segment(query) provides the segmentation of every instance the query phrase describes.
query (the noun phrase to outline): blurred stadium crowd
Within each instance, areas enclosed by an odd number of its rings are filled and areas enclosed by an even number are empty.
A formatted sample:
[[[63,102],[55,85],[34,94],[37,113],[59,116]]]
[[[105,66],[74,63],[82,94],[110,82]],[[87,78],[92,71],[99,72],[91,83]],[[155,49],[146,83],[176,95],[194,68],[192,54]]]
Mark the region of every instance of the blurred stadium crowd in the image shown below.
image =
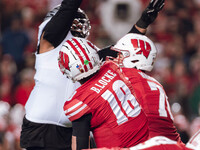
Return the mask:
[[[148,30],[147,35],[155,42],[158,49],[158,57],[152,74],[164,87],[168,96],[174,116],[174,121],[184,143],[200,128],[200,45],[200,0],[167,0],[164,8],[160,13],[156,21]],[[36,49],[37,41],[37,34],[38,26],[42,21],[46,14],[53,5],[62,1],[34,0],[0,0],[0,150],[20,150],[19,143],[19,139],[21,123],[24,113],[24,106],[34,85],[34,53]],[[101,48],[115,42],[111,35],[105,30],[101,22],[101,17],[99,15],[101,10],[98,6],[110,0],[84,0],[82,7],[88,15],[92,28],[89,40]],[[127,15],[127,5],[121,5],[120,0],[115,1],[120,3],[118,14],[125,23],[123,16]],[[150,0],[138,0],[141,5],[141,11],[145,8]],[[131,20],[129,17],[125,19]]]

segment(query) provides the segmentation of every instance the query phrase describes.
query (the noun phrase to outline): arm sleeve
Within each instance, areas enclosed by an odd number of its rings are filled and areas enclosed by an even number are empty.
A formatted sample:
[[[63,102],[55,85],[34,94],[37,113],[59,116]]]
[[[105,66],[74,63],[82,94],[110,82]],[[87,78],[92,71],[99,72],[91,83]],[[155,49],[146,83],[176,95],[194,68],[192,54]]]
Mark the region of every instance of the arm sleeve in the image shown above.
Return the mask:
[[[76,142],[77,150],[86,149],[90,148],[89,147],[89,139],[90,127],[90,123],[92,115],[93,114],[89,114],[85,115],[78,119],[72,122],[73,131],[72,134],[74,136],[76,136]]]
[[[140,31],[136,29],[135,24],[130,31],[127,33],[135,33],[144,35],[146,33],[141,33]]]
[[[98,50],[98,54],[101,60],[102,59],[104,62],[107,56],[111,56],[116,58],[118,53],[119,52],[117,52],[113,50],[111,50],[112,45],[110,46],[100,50],[99,52]]]
[[[77,11],[82,1],[83,0],[63,0],[61,4],[61,6],[57,13],[52,18],[47,24],[43,30],[44,34],[43,38],[48,41],[55,47],[56,47],[63,41],[70,29],[73,21],[75,17]]]

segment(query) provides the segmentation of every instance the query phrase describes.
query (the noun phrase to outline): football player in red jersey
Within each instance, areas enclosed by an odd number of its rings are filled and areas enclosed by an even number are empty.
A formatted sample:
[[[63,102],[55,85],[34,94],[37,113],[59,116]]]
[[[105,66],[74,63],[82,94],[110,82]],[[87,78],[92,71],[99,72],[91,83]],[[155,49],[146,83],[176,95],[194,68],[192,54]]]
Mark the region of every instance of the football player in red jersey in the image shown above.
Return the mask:
[[[148,25],[152,23],[156,18],[158,14],[159,11],[163,8],[164,4],[164,0],[151,0],[148,6],[143,13],[141,17],[136,24],[132,28],[129,32],[130,33],[135,33],[144,34]],[[85,137],[85,134],[88,133],[86,129],[90,127],[86,126],[89,125],[87,119],[91,119],[86,117],[86,119],[80,119],[77,121],[73,121],[73,128],[78,126],[80,128],[81,127],[83,128],[81,129],[80,130],[81,132],[78,130],[73,130],[73,135],[75,135],[79,134],[80,136],[77,136],[77,140],[78,144],[77,143],[78,148],[76,149],[81,149],[83,146],[79,144],[84,140],[87,141],[82,143],[86,143],[86,148],[88,144],[88,140],[89,139],[85,138],[82,138],[82,135]],[[85,65],[77,64],[76,67],[77,70],[78,68],[79,73],[84,71],[83,69],[87,69],[85,71],[88,72],[86,71],[90,72],[90,70],[84,67],[86,65],[90,65],[91,67],[91,63],[88,62],[90,61],[85,61],[81,59],[81,60]],[[110,47],[109,47],[99,51],[98,52],[98,53],[101,59],[107,55],[110,55],[111,53]],[[62,69],[62,65],[67,68],[68,66],[69,65],[65,66],[69,59],[67,56],[62,54],[59,56],[63,58],[61,59],[60,60],[60,66]],[[114,142],[116,145],[120,145],[121,144],[121,146],[128,145],[128,143],[124,140],[119,142],[118,141]],[[97,84],[97,86],[101,86],[99,87],[92,87],[93,91],[99,92],[99,88],[103,86]],[[146,138],[146,133],[145,136],[140,139],[135,143],[134,144],[141,142],[142,140]],[[97,137],[100,139],[100,143],[102,143],[103,139],[102,137]],[[131,105],[131,102],[129,101],[125,102]],[[136,139],[134,136],[135,142],[139,137],[139,135]],[[125,112],[117,114],[117,115],[121,115]],[[128,137],[135,135],[135,133],[134,133]],[[125,128],[124,131],[129,130]],[[112,142],[108,143],[111,144],[110,146],[112,146],[112,143],[111,145]],[[77,125],[79,125],[79,122],[81,122],[80,126]],[[105,140],[103,140],[107,142],[104,143],[107,143],[108,142]],[[119,117],[123,117],[121,116],[116,116]],[[86,132],[84,134],[83,130],[84,131]],[[144,131],[145,133],[145,129],[144,127]],[[100,133],[99,131],[96,133]],[[112,76],[107,75],[110,77]],[[126,104],[122,105],[125,107],[124,105]],[[84,120],[83,121],[83,122],[80,121]],[[84,122],[85,120],[86,122],[86,123]],[[124,145],[122,145],[123,142]],[[64,60],[66,61],[61,61]],[[134,104],[132,107],[133,108]],[[86,135],[87,138],[87,135],[87,134]]]
[[[152,41],[147,37],[143,35],[135,34],[127,34],[117,42],[118,43],[111,48],[114,50],[120,52],[118,58],[113,61],[115,61],[122,66],[123,71],[128,78],[131,83],[134,90],[139,103],[143,109],[148,119],[149,133],[149,138],[157,136],[164,136],[172,140],[176,141],[181,142],[181,140],[176,128],[173,124],[173,117],[170,108],[167,96],[163,87],[157,80],[150,76],[144,73],[153,69],[153,65],[156,58],[157,52],[156,48]]]
[[[78,81],[83,85],[77,89],[71,99],[65,103],[64,107],[65,113],[72,122],[73,132],[73,136],[72,138],[74,142],[73,149],[79,149],[88,148],[89,138],[89,129],[93,132],[94,137],[97,147],[130,147],[145,141],[149,136],[148,132],[147,119],[144,113],[136,99],[135,95],[130,82],[123,74],[119,66],[112,61],[105,62],[101,67],[101,62],[97,53],[98,49],[87,40],[80,38],[73,38],[66,41],[61,49],[59,59],[59,66],[62,72],[70,79],[74,81]]]

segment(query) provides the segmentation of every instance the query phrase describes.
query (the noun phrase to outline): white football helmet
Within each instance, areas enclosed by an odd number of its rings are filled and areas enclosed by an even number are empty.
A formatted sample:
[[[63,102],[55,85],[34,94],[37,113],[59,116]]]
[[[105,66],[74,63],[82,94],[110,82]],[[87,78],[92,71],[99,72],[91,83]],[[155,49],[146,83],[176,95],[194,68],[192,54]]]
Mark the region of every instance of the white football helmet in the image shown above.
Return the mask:
[[[66,41],[63,45],[59,53],[59,67],[62,73],[65,74],[70,79],[75,82],[76,81],[78,81],[84,78],[89,76],[94,73],[100,69],[101,63],[99,56],[97,53],[97,52],[99,49],[89,41],[83,38],[80,38],[76,37]]]
[[[154,61],[156,57],[157,53],[157,50],[153,42],[147,37],[143,35],[131,33],[126,35],[117,42],[117,44],[112,47],[112,49],[121,53],[122,53],[123,57],[124,58],[118,58],[119,60],[118,61],[122,63],[121,65],[127,68],[136,68],[140,70],[149,71],[151,71],[153,68]]]

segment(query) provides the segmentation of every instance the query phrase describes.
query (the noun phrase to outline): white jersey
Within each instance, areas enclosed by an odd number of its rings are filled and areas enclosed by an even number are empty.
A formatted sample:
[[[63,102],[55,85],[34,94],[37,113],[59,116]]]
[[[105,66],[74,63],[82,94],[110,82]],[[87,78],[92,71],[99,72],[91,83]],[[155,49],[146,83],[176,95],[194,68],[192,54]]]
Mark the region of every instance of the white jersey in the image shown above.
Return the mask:
[[[58,65],[58,60],[59,52],[63,43],[68,39],[72,38],[73,37],[70,32],[69,32],[65,39],[59,46],[52,50],[44,53],[39,54],[35,54],[36,56],[36,60],[35,65],[36,73],[34,77],[35,81],[35,86],[31,93],[27,102],[25,106],[26,112],[26,118],[30,121],[38,123],[46,123],[67,127],[71,127],[71,123],[65,115],[63,108],[65,102],[80,85],[79,83],[74,83],[70,80],[64,75],[61,72]],[[38,38],[40,38],[41,32],[43,28],[46,24],[49,21],[45,21],[40,25],[39,30]]]

